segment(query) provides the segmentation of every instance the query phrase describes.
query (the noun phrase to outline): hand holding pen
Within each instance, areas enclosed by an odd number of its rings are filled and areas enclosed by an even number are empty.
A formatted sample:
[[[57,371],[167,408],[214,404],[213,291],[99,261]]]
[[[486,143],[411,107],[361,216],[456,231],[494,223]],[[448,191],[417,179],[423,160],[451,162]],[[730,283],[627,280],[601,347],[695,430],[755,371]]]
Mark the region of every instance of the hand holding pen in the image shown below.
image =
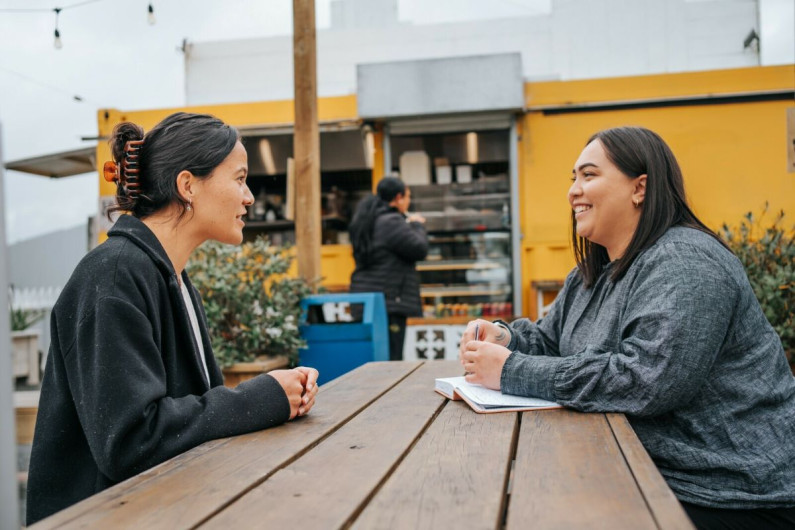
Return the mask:
[[[488,388],[500,389],[500,375],[505,362],[511,352],[505,346],[510,340],[510,333],[503,327],[485,320],[479,319],[469,323],[462,337],[460,347],[459,358],[465,371],[465,377],[468,382],[480,384]]]
[[[462,336],[459,352],[459,359],[466,348],[466,344],[471,341],[481,341],[493,343],[506,347],[510,340],[510,335],[504,328],[486,320],[478,319],[469,322]]]
[[[463,363],[463,359],[461,355],[464,350],[464,344],[468,341],[467,337],[469,328],[472,323],[471,321],[470,323],[462,336],[460,349],[459,354],[459,360]],[[475,320],[474,323],[474,332],[472,338],[468,340],[479,340],[480,332],[479,333],[480,327],[479,321]],[[465,372],[465,375],[469,375],[469,372]]]

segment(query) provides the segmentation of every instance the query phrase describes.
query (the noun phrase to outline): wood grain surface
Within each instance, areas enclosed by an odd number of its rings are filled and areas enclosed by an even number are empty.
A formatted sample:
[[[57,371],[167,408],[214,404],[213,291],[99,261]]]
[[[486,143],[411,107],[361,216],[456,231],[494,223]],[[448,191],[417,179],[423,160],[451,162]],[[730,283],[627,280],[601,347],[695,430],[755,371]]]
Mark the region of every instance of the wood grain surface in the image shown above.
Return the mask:
[[[507,479],[512,457],[512,440],[518,427],[518,413],[476,414],[463,402],[448,401],[439,415],[398,469],[371,501],[354,524],[353,528],[372,529],[417,528],[499,528],[502,522]]]
[[[626,417],[622,414],[605,414],[625,458],[655,520],[660,528],[671,529],[694,529],[693,525],[679,502],[676,498],[632,429]]]
[[[628,529],[637,530],[657,527],[616,442],[611,429],[603,414],[588,414],[559,409],[523,413],[510,495],[507,523],[507,529],[525,529],[531,520],[534,527],[548,529],[595,528]]]

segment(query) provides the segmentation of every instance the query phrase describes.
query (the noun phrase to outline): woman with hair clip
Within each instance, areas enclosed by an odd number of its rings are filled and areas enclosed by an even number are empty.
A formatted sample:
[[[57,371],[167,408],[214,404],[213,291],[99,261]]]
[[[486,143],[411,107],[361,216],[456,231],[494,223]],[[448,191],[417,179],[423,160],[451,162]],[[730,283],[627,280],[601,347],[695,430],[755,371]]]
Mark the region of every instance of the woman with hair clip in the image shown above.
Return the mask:
[[[509,325],[481,321],[468,324],[459,354],[468,380],[510,394],[541,397],[584,412],[622,412],[697,528],[795,528],[795,383],[778,336],[764,316],[739,259],[693,214],[685,198],[682,174],[673,153],[658,135],[644,128],[621,127],[594,134],[574,164],[568,198],[572,212],[572,237],[577,266],[568,276],[548,315],[536,323],[524,318]],[[481,331],[474,337],[476,323]]]
[[[52,341],[44,376],[30,464],[27,500],[28,525],[207,441],[268,428],[306,414],[315,403],[317,371],[306,367],[268,372],[229,390],[223,386],[223,376],[214,359],[201,299],[184,270],[191,252],[204,241],[215,240],[229,244],[241,244],[244,213],[254,199],[246,183],[248,169],[246,152],[235,129],[208,115],[177,113],[167,117],[145,135],[140,126],[127,122],[117,125],[109,139],[114,161],[104,164],[105,178],[117,184],[117,206],[111,210],[124,211],[108,234],[108,240],[87,254],[77,267],[53,309],[51,323]]]
[[[385,177],[377,185],[376,194],[365,198],[358,204],[349,229],[356,267],[351,277],[350,292],[384,292],[389,329],[390,360],[401,360],[405,335],[407,316],[422,316],[418,273],[414,263],[425,258],[428,251],[428,240],[424,225],[425,219],[417,214],[407,215],[411,199],[411,191],[401,179],[394,177]]]

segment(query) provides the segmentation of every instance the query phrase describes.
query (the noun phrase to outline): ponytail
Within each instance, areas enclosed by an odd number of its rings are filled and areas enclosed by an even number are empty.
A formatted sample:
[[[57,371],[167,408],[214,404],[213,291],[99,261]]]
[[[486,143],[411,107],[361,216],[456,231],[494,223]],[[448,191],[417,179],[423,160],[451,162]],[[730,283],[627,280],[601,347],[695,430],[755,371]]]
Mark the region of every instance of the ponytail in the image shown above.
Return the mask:
[[[379,197],[375,195],[370,195],[362,199],[358,204],[351,223],[349,226],[349,232],[353,250],[354,258],[357,266],[362,267],[368,265],[371,250],[374,224],[379,212],[387,207],[387,203]]]
[[[108,216],[110,220],[110,214],[117,211],[134,211],[139,198],[149,199],[146,195],[141,195],[139,181],[137,156],[140,151],[140,147],[130,149],[130,142],[136,143],[144,140],[144,130],[136,124],[129,122],[124,122],[114,126],[109,142],[113,160],[115,163],[117,188],[116,193],[116,204],[108,209]],[[130,161],[130,155],[133,151],[136,160],[132,177],[133,183],[130,182],[130,175],[126,169],[129,165],[124,162]]]

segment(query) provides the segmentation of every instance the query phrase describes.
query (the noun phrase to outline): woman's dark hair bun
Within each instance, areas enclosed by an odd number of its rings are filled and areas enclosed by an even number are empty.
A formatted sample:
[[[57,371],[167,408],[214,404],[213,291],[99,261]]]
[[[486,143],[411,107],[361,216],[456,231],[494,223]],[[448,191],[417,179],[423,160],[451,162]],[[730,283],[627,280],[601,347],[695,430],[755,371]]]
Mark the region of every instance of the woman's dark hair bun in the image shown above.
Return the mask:
[[[131,122],[122,122],[115,126],[111,134],[109,142],[113,158],[118,164],[122,162],[124,155],[124,149],[127,142],[141,140],[144,138],[144,129],[138,125]]]

